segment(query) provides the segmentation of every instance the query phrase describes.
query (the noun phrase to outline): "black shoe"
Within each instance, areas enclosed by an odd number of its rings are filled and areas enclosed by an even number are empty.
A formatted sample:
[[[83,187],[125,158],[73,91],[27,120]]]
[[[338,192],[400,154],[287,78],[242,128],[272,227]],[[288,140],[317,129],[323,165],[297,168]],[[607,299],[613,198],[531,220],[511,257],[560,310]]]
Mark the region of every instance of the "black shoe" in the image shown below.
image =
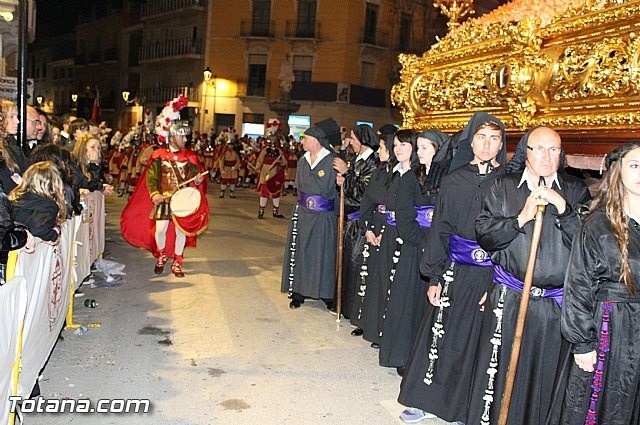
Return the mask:
[[[378,349],[380,348],[380,344],[378,343],[373,342],[370,346],[372,347],[370,348]]]
[[[229,196],[231,198],[236,198],[236,196],[234,192],[232,191]]]
[[[363,329],[358,327],[351,331],[351,335],[355,337],[362,336],[363,334]]]
[[[331,314],[336,315],[337,313],[336,306],[334,302],[332,301],[328,301],[330,302],[325,302],[326,306],[328,310]]]
[[[292,309],[296,309],[300,308],[302,303],[298,300],[292,300],[289,304],[289,308]]]
[[[224,198],[224,192],[220,192],[222,193],[219,195],[219,198]]]
[[[403,376],[404,376],[405,371],[405,367],[396,367],[397,374],[402,377]]]

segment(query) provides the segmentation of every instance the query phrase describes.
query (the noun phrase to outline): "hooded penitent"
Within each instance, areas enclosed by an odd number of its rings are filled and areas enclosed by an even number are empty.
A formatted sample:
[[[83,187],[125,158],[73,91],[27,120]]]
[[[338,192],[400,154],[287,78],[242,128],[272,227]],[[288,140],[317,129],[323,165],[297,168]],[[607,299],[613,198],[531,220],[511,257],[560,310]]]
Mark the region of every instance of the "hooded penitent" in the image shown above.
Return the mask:
[[[504,124],[498,118],[483,111],[479,111],[474,113],[469,121],[458,137],[457,144],[454,148],[453,157],[449,168],[449,172],[453,171],[471,162],[474,158],[473,150],[471,144],[474,136],[479,126],[488,122],[492,122],[498,125],[502,133],[502,146],[495,160],[501,165],[506,164],[506,136]]]
[[[508,163],[505,170],[507,173],[518,172],[523,171],[526,167],[527,148],[530,136],[534,131],[542,126],[536,126],[527,132],[520,140],[512,157]],[[562,164],[564,164],[564,152],[562,152],[560,158],[560,163],[561,165],[558,170],[559,173],[566,173]]]
[[[362,144],[367,146],[376,151],[379,146],[379,136],[375,132],[371,126],[364,124],[360,124],[353,128],[353,132],[355,136]]]

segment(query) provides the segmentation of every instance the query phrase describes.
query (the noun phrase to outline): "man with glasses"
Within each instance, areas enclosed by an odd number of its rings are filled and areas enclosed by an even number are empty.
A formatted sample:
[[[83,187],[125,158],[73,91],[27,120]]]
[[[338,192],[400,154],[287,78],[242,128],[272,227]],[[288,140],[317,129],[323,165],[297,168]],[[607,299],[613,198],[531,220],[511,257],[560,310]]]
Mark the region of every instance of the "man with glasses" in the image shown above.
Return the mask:
[[[45,125],[46,121],[43,123],[42,117],[39,113],[37,109],[31,106],[27,106],[26,131],[25,135],[26,139],[22,146],[23,151],[25,156],[28,157],[32,149],[37,145],[39,140],[38,137],[42,138],[46,130]]]
[[[551,128],[537,127],[526,134],[521,140],[510,165],[513,172],[498,178],[485,198],[482,209],[476,221],[476,236],[481,247],[490,253],[494,268],[494,284],[489,293],[485,308],[489,313],[484,319],[481,332],[468,423],[479,424],[497,424],[503,394],[531,243],[535,217],[538,206],[546,206],[527,317],[509,412],[509,425],[543,425],[552,402],[552,392],[559,361],[568,348],[560,334],[560,316],[565,272],[568,264],[572,239],[580,223],[579,209],[591,200],[584,181],[560,171],[563,159],[560,136]]]

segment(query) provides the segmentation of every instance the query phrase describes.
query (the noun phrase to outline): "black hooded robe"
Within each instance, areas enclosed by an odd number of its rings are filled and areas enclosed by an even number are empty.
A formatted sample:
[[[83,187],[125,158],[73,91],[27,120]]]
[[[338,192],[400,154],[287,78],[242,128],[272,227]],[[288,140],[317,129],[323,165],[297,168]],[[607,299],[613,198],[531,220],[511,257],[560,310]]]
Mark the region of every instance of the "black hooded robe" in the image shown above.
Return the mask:
[[[560,307],[554,298],[531,296],[508,417],[508,425],[543,425],[549,412],[559,360],[568,347],[560,335]],[[494,283],[489,294],[485,308],[487,312],[482,325],[476,365],[476,370],[467,424],[497,424],[522,292]],[[522,173],[510,173],[496,180],[485,200],[482,210],[476,222],[476,232],[480,245],[490,253],[493,263],[501,266],[519,280],[524,281],[534,224],[533,220],[519,228],[517,218],[531,192],[525,182],[520,184]],[[577,210],[591,200],[583,180],[558,173],[559,186],[551,185],[566,201],[566,211],[560,215],[553,204],[548,205],[544,215],[540,243],[532,286],[545,290],[562,288],[573,237],[581,223]]]

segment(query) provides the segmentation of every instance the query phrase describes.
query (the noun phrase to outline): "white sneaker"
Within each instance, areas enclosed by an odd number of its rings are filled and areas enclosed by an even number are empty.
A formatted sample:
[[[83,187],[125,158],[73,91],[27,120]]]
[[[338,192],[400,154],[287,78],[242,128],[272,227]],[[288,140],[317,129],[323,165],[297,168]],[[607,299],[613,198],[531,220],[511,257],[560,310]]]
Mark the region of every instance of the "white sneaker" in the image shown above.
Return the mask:
[[[423,420],[437,417],[433,414],[429,413],[417,408],[409,407],[403,411],[399,417],[404,423],[417,423]]]

